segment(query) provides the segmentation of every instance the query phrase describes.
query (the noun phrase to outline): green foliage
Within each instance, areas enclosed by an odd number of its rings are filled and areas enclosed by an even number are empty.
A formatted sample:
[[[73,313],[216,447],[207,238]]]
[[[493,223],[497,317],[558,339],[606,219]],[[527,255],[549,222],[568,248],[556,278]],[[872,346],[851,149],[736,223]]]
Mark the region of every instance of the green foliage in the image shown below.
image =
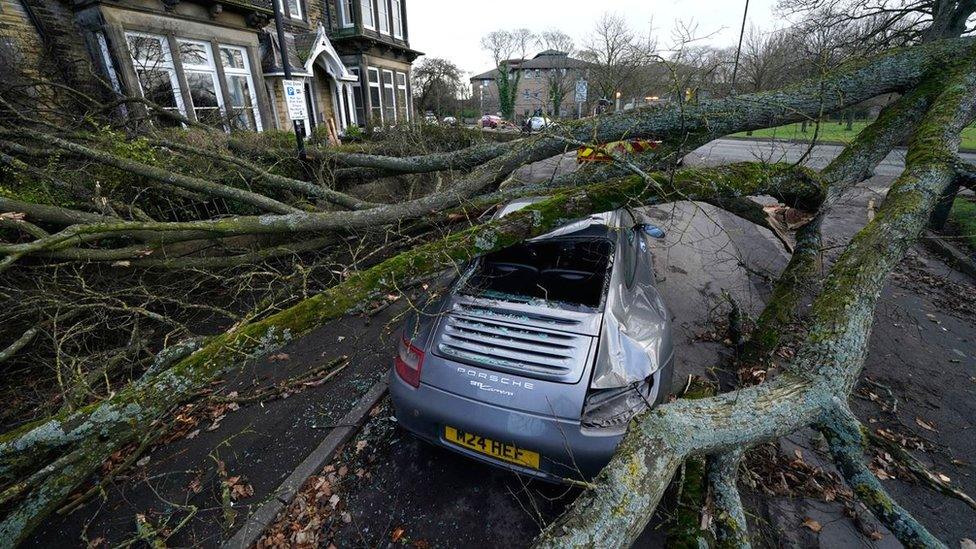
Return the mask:
[[[508,120],[512,120],[514,116],[514,109],[518,91],[518,87],[521,77],[521,71],[516,70],[512,70],[507,61],[502,61],[498,67],[496,82],[498,90],[499,102],[500,110],[504,119]]]
[[[953,226],[958,232],[964,243],[974,250],[976,250],[976,202],[969,198],[963,197],[959,197],[955,199],[949,218]]]

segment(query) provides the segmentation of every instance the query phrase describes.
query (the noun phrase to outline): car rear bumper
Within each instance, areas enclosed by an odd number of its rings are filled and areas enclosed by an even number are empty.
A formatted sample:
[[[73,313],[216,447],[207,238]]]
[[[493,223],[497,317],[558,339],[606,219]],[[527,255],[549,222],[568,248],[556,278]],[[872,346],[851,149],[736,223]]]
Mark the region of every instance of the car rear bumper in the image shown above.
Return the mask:
[[[416,389],[404,382],[395,372],[390,372],[390,392],[398,422],[406,429],[426,441],[498,467],[560,483],[566,479],[587,480],[596,475],[609,461],[622,437],[622,432],[610,433],[581,427],[580,423],[563,419],[522,412],[470,399],[423,383]],[[541,455],[539,470],[508,463],[459,446],[444,439],[446,425],[497,441],[513,444],[522,449],[537,452]]]

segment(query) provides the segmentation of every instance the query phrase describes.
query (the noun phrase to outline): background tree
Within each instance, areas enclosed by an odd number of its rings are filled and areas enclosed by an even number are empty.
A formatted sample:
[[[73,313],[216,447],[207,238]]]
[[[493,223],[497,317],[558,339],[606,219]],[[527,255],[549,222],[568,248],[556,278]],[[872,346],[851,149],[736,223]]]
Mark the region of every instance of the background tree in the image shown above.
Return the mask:
[[[497,73],[495,81],[497,86],[499,105],[503,118],[512,120],[514,116],[514,107],[522,74],[518,67],[525,58],[531,45],[535,40],[534,34],[527,29],[521,28],[513,31],[502,30],[494,31],[484,36],[481,40],[482,49],[489,53],[493,60]]]
[[[652,65],[657,44],[650,35],[641,35],[630,28],[625,19],[620,14],[605,12],[596,22],[590,34],[585,38],[580,56],[593,64],[590,70],[592,83],[603,98],[614,100],[618,91],[623,98],[642,97],[647,85],[648,68]]]
[[[462,72],[454,63],[444,58],[430,57],[425,57],[413,68],[412,77],[415,103],[420,112],[433,112],[439,117],[458,111],[464,85],[463,81]]]

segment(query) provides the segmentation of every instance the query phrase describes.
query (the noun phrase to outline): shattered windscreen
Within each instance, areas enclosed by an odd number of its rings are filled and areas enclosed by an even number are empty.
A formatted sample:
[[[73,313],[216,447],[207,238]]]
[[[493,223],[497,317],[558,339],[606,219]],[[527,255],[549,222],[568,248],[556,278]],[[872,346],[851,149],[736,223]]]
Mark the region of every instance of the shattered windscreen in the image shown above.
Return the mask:
[[[520,302],[528,302],[539,300],[557,304],[562,303],[593,309],[599,308],[602,303],[613,247],[610,241],[603,239],[555,239],[536,242],[522,243],[487,255],[478,261],[461,291],[474,296]]]

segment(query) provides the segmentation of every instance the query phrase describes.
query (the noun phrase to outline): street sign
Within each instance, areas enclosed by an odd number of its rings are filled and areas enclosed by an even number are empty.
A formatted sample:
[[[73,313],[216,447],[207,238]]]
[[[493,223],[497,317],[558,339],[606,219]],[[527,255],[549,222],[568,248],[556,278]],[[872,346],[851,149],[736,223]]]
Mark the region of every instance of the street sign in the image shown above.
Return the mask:
[[[575,93],[575,103],[585,103],[587,99],[588,86],[588,82],[585,80],[579,80],[576,82]]]
[[[293,120],[305,120],[308,118],[306,106],[305,94],[303,81],[297,80],[282,80],[284,92],[284,96],[290,119]]]

